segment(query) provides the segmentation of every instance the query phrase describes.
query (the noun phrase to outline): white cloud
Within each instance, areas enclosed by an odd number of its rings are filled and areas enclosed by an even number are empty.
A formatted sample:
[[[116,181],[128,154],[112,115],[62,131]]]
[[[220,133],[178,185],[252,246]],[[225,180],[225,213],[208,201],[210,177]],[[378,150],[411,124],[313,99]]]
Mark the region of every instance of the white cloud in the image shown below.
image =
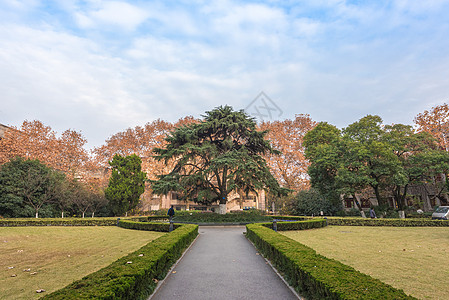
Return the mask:
[[[109,1],[105,2],[102,2],[90,8],[86,11],[78,11],[75,15],[78,25],[84,28],[87,28],[99,26],[115,26],[130,31],[135,29],[149,17],[149,13],[143,9],[125,2],[113,1]]]
[[[277,2],[253,4],[225,1],[188,5],[157,2],[133,4],[114,1],[65,1],[59,6],[67,10],[66,14],[75,16],[79,29],[61,19],[54,22],[34,22],[32,27],[26,21],[5,22],[0,28],[0,92],[7,103],[0,108],[0,122],[18,125],[25,119],[37,118],[61,131],[68,128],[81,129],[92,145],[98,145],[111,134],[159,118],[173,121],[185,115],[199,116],[205,111],[222,104],[231,104],[237,109],[245,108],[261,90],[265,92],[285,111],[283,117],[293,118],[296,113],[310,113],[314,119],[328,121],[342,127],[369,113],[378,113],[388,122],[410,123],[417,113],[449,98],[449,57],[447,53],[449,28],[448,21],[431,18],[442,13],[437,10],[428,11],[426,18],[416,18],[402,8],[390,9],[384,5],[352,5],[344,1],[322,2],[310,1],[287,8],[277,6]],[[113,30],[122,30],[120,35],[110,36]]]

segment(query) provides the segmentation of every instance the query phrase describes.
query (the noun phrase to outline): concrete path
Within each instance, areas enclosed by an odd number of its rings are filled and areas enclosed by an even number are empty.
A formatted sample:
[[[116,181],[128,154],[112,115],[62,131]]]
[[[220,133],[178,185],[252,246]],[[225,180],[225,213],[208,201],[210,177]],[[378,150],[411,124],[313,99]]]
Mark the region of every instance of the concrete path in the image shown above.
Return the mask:
[[[203,299],[256,299],[260,300],[267,299],[298,299],[267,263],[243,234],[245,227],[241,226],[224,227],[220,226],[209,227],[201,226],[199,230],[199,237],[156,292],[152,295],[151,300],[192,299],[198,300]]]

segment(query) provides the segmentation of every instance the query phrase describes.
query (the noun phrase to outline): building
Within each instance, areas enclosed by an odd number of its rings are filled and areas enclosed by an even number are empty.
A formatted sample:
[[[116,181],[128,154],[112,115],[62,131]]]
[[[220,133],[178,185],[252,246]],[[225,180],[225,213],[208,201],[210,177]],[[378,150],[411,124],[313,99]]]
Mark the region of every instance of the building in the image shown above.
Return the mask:
[[[191,210],[214,211],[219,207],[218,201],[211,205],[206,205],[189,201],[179,200],[177,192],[171,192],[167,195],[160,196],[156,195],[152,195],[142,198],[142,211],[151,211],[153,210],[168,209],[172,204],[176,210]],[[248,209],[254,209],[265,210],[265,191],[262,191],[257,194],[253,193],[247,195],[241,195],[237,193],[233,193],[229,195],[229,199],[226,206],[227,212]]]
[[[441,190],[445,183],[445,177],[443,173],[435,179],[435,184],[421,184],[409,185],[407,189],[406,205],[410,207],[414,207],[417,209],[421,209],[424,211],[433,211],[434,206],[449,205],[449,198],[447,193],[441,193]],[[355,196],[363,209],[367,210],[372,206],[377,206],[378,204],[377,198],[375,196],[373,192],[368,194],[356,194]],[[357,209],[357,207],[352,196],[346,197],[342,195],[342,202],[344,210],[349,210],[353,208]],[[392,195],[384,196],[391,208],[398,208],[398,205]]]
[[[0,139],[2,139],[3,138],[6,131],[11,129],[13,129],[9,127],[0,123]]]

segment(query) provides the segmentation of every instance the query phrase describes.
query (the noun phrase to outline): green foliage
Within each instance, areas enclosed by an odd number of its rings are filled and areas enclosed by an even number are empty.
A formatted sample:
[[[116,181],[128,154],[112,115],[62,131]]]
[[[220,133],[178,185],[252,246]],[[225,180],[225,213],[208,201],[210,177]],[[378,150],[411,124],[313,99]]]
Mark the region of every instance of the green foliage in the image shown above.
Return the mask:
[[[325,198],[330,200],[334,204],[338,206],[340,201],[340,195],[338,191],[339,187],[336,178],[339,163],[340,155],[337,146],[341,139],[341,133],[338,128],[325,122],[320,122],[317,126],[306,134],[304,138],[305,154],[306,157],[311,163],[308,169],[308,173],[310,177],[311,185],[321,193]]]
[[[111,162],[109,162],[112,168],[112,172],[108,186],[105,191],[105,195],[109,202],[112,212],[116,215],[121,215],[130,210],[134,209],[137,205],[140,199],[140,195],[144,192],[145,188],[146,173],[141,171],[141,160],[136,154],[124,157],[120,155],[116,154]]]
[[[39,211],[42,209],[51,214],[51,210],[50,203],[57,200],[59,196],[58,192],[61,185],[65,178],[63,174],[51,169],[37,160],[25,160],[19,157],[3,165],[0,170],[0,215],[6,217],[23,217],[34,216],[38,217]]]
[[[258,224],[247,225],[247,236],[255,245],[259,251],[273,263],[291,285],[301,294],[310,299],[416,299],[408,296],[402,291],[358,271],[337,261],[319,255],[314,250],[291,239],[277,233],[272,230]]]
[[[388,219],[383,218],[379,219],[359,218],[344,217],[346,218],[330,217],[327,218],[329,225],[346,226],[382,226],[405,227],[449,227],[449,220],[434,220],[422,218],[412,219],[413,218],[407,219],[392,219],[394,218]]]
[[[170,224],[168,223],[153,223],[142,221],[138,221],[120,220],[117,226],[128,229],[140,230],[149,231],[164,232],[168,232]],[[174,224],[174,229],[178,228],[181,225],[177,224]]]
[[[316,189],[311,189],[307,191],[299,191],[293,200],[290,204],[294,215],[319,215],[321,211],[326,215],[334,215],[337,211],[339,207],[332,203],[321,195]]]
[[[378,116],[369,115],[348,126],[341,132],[333,126],[326,123],[321,123],[305,135],[304,142],[306,156],[311,162],[308,172],[311,178],[311,185],[328,199],[334,199],[341,194],[352,195],[372,190],[376,197],[380,206],[388,205],[383,195],[388,194],[393,195],[401,211],[405,208],[408,189],[409,184],[430,184],[435,185],[435,175],[442,173],[447,174],[449,170],[449,152],[438,150],[435,140],[426,133],[416,133],[411,126],[399,124],[382,126],[382,119]],[[439,186],[435,186],[438,196],[447,189],[444,183]],[[361,205],[356,201],[357,206],[361,211]],[[328,197],[334,194],[334,198]]]
[[[321,228],[327,226],[327,220],[323,219],[319,219],[295,221],[291,221],[287,222],[283,219],[279,221],[278,220],[276,226],[278,231],[302,230],[305,230],[317,228]],[[261,223],[260,225],[264,226],[268,228],[273,228],[273,223]],[[286,218],[289,219],[291,218]]]
[[[266,132],[257,130],[255,121],[243,111],[235,111],[229,106],[221,106],[211,111],[208,111],[200,123],[187,125],[176,129],[166,138],[167,144],[165,148],[155,148],[156,159],[168,163],[175,160],[173,170],[168,174],[159,176],[159,180],[151,181],[154,194],[166,194],[171,191],[177,191],[184,200],[188,199],[208,204],[219,200],[222,205],[227,202],[229,193],[237,190],[246,193],[264,189],[276,194],[286,194],[286,190],[281,188],[270,172],[263,155],[276,152],[271,148],[270,143],[264,139]]]
[[[146,299],[154,290],[156,286],[156,281],[164,278],[167,272],[172,265],[182,254],[195,238],[198,233],[198,226],[194,225],[182,225],[173,231],[149,243],[140,249],[121,258],[110,265],[79,280],[62,289],[45,296],[42,299],[141,299]]]
[[[174,222],[178,222],[199,223],[197,224],[206,223],[231,223],[246,224],[256,222],[260,222],[267,221],[271,220],[271,217],[263,215],[260,211],[256,210],[251,210],[247,211],[237,212],[232,212],[225,215],[221,215],[217,213],[211,212],[191,212],[179,213],[178,211],[174,218]]]
[[[12,219],[0,219],[0,227],[27,226],[115,226],[117,223],[117,218],[38,218],[40,219],[32,218],[16,218]]]

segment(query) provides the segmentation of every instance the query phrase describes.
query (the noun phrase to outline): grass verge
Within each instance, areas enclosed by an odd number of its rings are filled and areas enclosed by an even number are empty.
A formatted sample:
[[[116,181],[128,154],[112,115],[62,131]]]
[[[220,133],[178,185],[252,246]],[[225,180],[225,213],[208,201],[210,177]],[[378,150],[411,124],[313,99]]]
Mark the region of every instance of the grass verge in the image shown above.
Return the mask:
[[[0,299],[35,299],[43,295],[35,293],[37,289],[45,289],[47,293],[60,289],[73,281],[104,267],[121,257],[139,248],[165,233],[131,230],[111,226],[105,227],[96,226],[82,227],[65,227],[46,226],[44,227],[6,227],[0,228]]]
[[[303,231],[297,231],[281,232],[286,236],[314,249],[323,256],[337,260],[358,270],[404,291],[408,294],[423,299],[448,299],[447,284],[449,276],[449,270],[446,265],[446,261],[449,256],[449,228],[421,227],[373,227],[341,226],[329,226],[325,228]]]

